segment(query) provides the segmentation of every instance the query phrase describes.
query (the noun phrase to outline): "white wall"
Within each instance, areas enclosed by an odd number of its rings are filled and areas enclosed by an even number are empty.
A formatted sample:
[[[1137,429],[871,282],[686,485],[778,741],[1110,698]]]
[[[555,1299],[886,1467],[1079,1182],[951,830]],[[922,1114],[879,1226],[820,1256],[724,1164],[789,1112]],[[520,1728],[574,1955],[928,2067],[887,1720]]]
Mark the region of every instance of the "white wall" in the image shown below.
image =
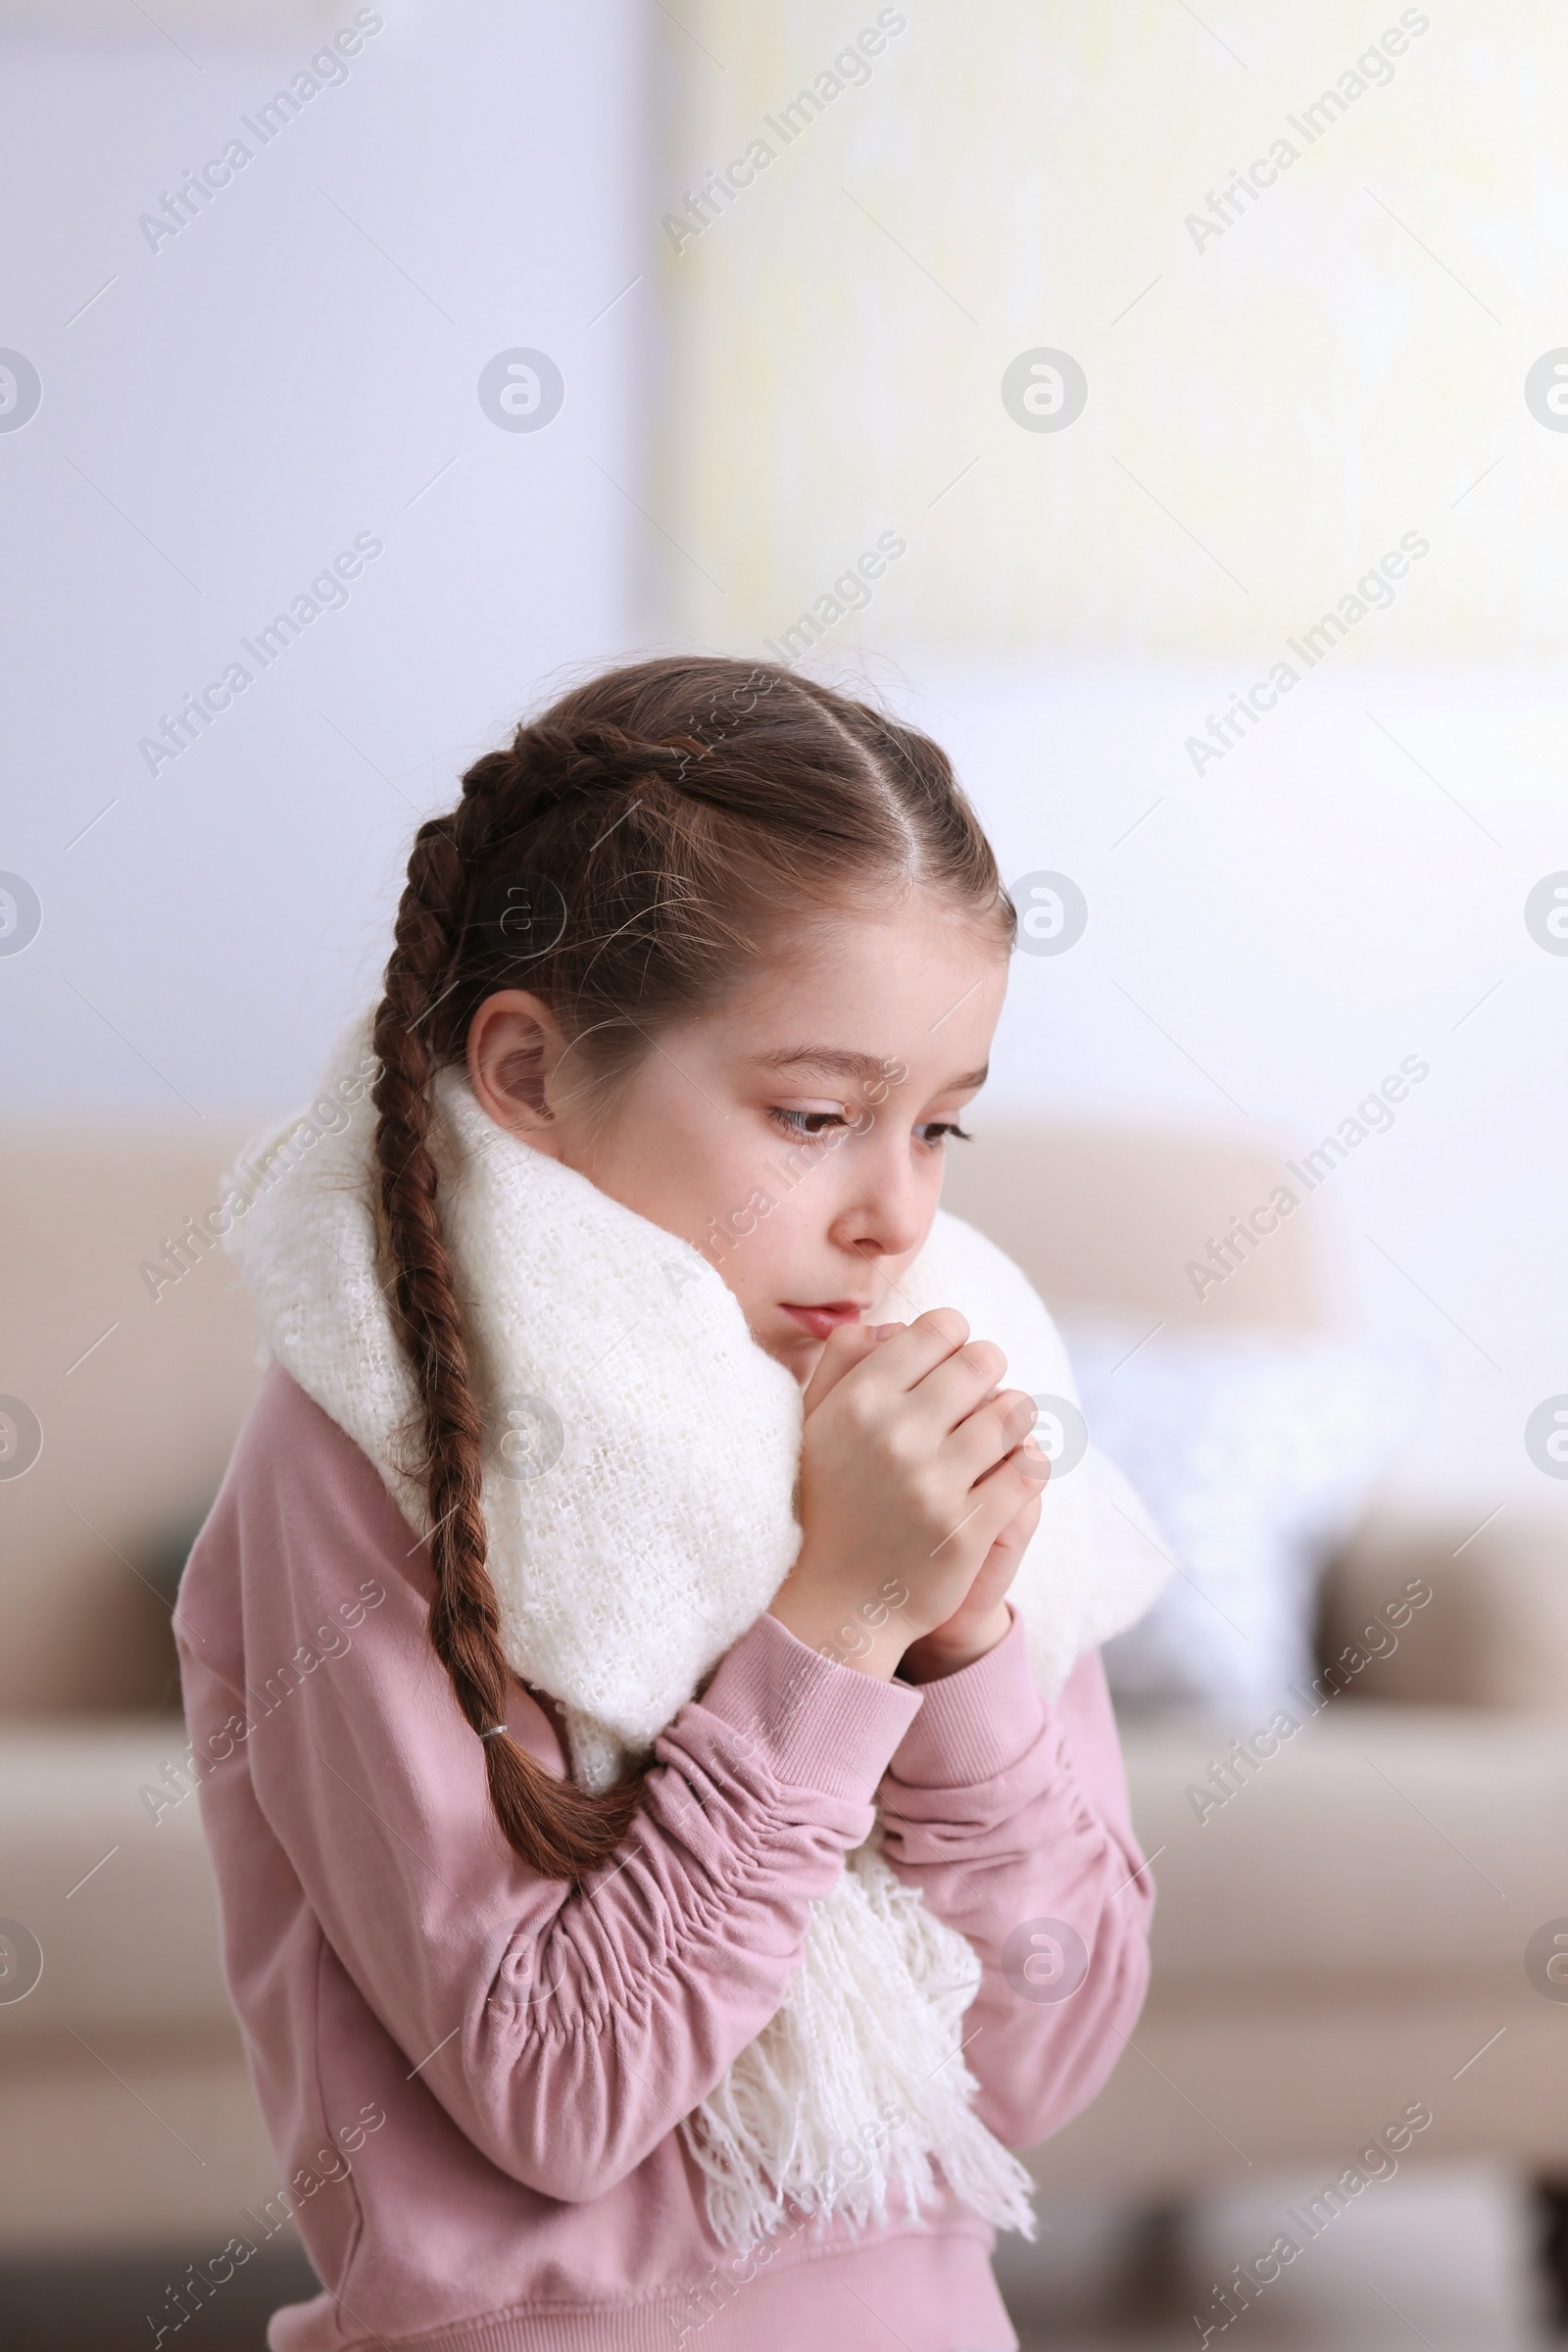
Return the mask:
[[[705,47],[668,33],[686,93],[662,149],[660,270],[685,356],[661,452],[688,560],[670,564],[671,600],[703,634],[776,632],[890,524],[911,547],[881,592],[882,637],[1025,657],[1042,647],[1234,659],[1250,683],[1407,531],[1426,535],[1434,554],[1354,636],[1357,654],[1500,659],[1563,650],[1568,416],[1531,413],[1528,371],[1568,342],[1559,264],[1568,210],[1560,126],[1568,100],[1568,24],[1533,0],[1445,0],[1437,8],[1318,0],[1310,7],[1079,0],[912,0],[888,7],[804,0],[786,9],[696,0],[678,11]],[[1025,429],[1004,404],[1007,368],[1041,348],[1065,350],[1085,377],[1086,406],[1060,429]],[[734,162],[742,184],[694,208],[708,170]],[[1257,165],[1256,184],[1218,220],[1233,174]]]
[[[460,766],[509,725],[557,665],[612,657],[625,644],[636,513],[638,387],[652,350],[643,285],[594,321],[640,269],[642,15],[632,0],[380,8],[386,26],[266,148],[240,127],[355,12],[334,7],[273,9],[274,34],[230,34],[217,6],[153,11],[67,9],[59,24],[2,35],[10,220],[0,345],[23,351],[41,373],[43,405],[23,429],[0,433],[3,630],[12,672],[0,718],[0,867],[25,875],[43,902],[43,929],[24,954],[0,957],[0,1089],[10,1115],[227,1122],[283,1106],[310,1082],[333,1027],[369,993],[413,825],[451,799]],[[150,774],[137,743],[363,531],[380,536],[386,553],[176,760]],[[501,431],[479,410],[475,382],[493,353],[516,345],[545,349],[564,370],[564,409],[538,434]],[[201,217],[150,251],[137,218],[237,134],[256,152]]]
[[[1525,928],[1524,899],[1543,875],[1568,867],[1568,687],[1544,673],[1396,668],[1308,677],[1225,762],[1195,780],[1182,744],[1235,682],[1230,670],[1042,664],[1026,672],[910,662],[898,695],[906,710],[947,742],[978,802],[1009,882],[1044,868],[1067,873],[1089,901],[1089,928],[1065,955],[1016,957],[986,1105],[1231,1130],[1277,1152],[1336,1282],[1340,1317],[1407,1350],[1431,1389],[1390,1490],[1410,1503],[1474,1511],[1561,1508],[1565,1485],[1541,1475],[1522,1445],[1525,1417],[1543,1398],[1568,1390],[1568,1093],[1562,1082],[1568,1016],[1568,955],[1545,952]],[[1315,1147],[1410,1054],[1431,1065],[1381,1132],[1369,1132],[1309,1197],[1282,1162]]]

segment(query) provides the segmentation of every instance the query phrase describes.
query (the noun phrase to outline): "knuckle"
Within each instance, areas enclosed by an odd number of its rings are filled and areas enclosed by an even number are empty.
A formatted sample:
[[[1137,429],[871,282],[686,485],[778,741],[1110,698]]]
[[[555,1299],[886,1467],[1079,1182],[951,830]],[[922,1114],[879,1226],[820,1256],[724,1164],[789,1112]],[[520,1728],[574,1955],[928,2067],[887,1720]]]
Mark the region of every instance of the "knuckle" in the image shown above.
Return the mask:
[[[889,1423],[884,1434],[884,1441],[889,1459],[900,1469],[907,1471],[918,1470],[929,1458],[927,1444],[919,1431],[908,1418],[902,1417]]]
[[[956,1347],[961,1346],[968,1340],[970,1326],[960,1312],[955,1308],[940,1307],[928,1310],[920,1319],[939,1337]]]
[[[937,1536],[946,1535],[950,1522],[948,1512],[948,1497],[940,1482],[928,1473],[914,1475],[909,1479],[906,1489],[906,1502],[917,1525],[928,1535],[934,1531]]]
[[[881,1413],[876,1396],[866,1386],[847,1379],[834,1394],[842,1420],[853,1437],[863,1440],[873,1435],[880,1425]]]
[[[882,1440],[891,1457],[904,1463],[913,1463],[921,1457],[925,1446],[906,1403],[901,1411],[887,1412],[882,1425]]]

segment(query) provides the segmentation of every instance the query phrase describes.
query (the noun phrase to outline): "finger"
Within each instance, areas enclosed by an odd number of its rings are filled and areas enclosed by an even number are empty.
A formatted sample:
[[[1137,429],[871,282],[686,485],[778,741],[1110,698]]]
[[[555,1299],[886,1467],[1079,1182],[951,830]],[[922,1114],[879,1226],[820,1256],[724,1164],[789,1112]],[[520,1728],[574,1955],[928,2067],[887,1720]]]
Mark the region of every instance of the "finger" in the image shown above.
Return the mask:
[[[860,1380],[874,1386],[886,1396],[907,1394],[916,1388],[934,1368],[967,1345],[970,1326],[955,1308],[927,1309],[910,1324],[894,1327],[892,1335],[875,1348],[871,1360],[856,1367]]]
[[[976,1338],[968,1341],[926,1374],[911,1393],[911,1405],[920,1416],[931,1443],[939,1444],[996,1391],[1007,1370],[1004,1352],[991,1341]]]
[[[999,1536],[1038,1489],[1038,1483],[1025,1478],[1016,1467],[1016,1453],[998,1464],[969,1490],[951,1526],[932,1546],[929,1558],[956,1566],[966,1558],[971,1564],[971,1574],[986,1557]]]
[[[877,1330],[883,1328],[852,1324],[841,1326],[831,1334],[824,1346],[803,1398],[803,1412],[809,1416],[845,1376],[872,1353],[879,1345]]]
[[[1022,1474],[1028,1491],[1038,1492],[1045,1487],[1052,1473],[1052,1462],[1037,1439],[1031,1436],[1015,1446],[994,1470],[983,1473],[978,1484],[997,1474],[997,1470],[1009,1464]]]
[[[1052,1458],[1035,1439],[1030,1438],[1018,1448],[1015,1456],[1021,1475],[1038,1491],[1043,1491],[1052,1476],[1053,1466]]]
[[[976,1483],[968,1497],[969,1518],[964,1535],[982,1547],[982,1557],[1011,1522],[1030,1502],[1039,1499],[1051,1463],[1043,1454],[1031,1460],[1025,1448],[1016,1448]]]
[[[993,1545],[993,1552],[1022,1555],[1038,1528],[1043,1500],[1043,1494],[1037,1489],[1022,1507],[1000,1533]]]
[[[965,1610],[979,1612],[990,1610],[1007,1592],[1017,1575],[1039,1516],[1039,1499],[1037,1495],[998,1534],[979,1562],[960,1606]]]
[[[1028,1441],[1040,1414],[1032,1396],[1019,1390],[1006,1388],[985,1397],[943,1441],[945,1457],[953,1462],[967,1485],[972,1485],[1013,1449]]]
[[[988,1607],[1004,1594],[1016,1576],[1039,1520],[1041,1498],[1037,1494],[998,1535],[981,1564],[967,1597],[970,1605]]]
[[[1052,1472],[1051,1460],[1033,1440],[1028,1440],[982,1475],[971,1491],[972,1497],[1000,1481],[1008,1481],[1007,1490],[1018,1497],[1017,1507],[1032,1499],[1042,1499]]]

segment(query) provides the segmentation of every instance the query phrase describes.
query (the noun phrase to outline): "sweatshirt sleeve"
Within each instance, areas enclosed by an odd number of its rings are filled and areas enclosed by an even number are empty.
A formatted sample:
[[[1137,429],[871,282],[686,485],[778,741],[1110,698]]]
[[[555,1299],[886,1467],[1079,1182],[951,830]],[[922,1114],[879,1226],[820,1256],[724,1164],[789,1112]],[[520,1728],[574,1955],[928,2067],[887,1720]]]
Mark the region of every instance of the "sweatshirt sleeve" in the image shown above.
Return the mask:
[[[983,1982],[965,2018],[966,2059],[980,2085],[975,2108],[990,2130],[1014,2149],[1037,2145],[1087,2106],[1105,2082],[1135,2023],[1147,1988],[1152,1882],[1131,1829],[1117,1736],[1098,1651],[1079,1660],[1054,1705],[1042,1698],[1030,1676],[1023,1624],[1014,1611],[1010,1631],[989,1654],[951,1676],[921,1686],[923,1706],[896,1752],[880,1792],[885,1857],[944,1920],[967,1936],[982,1960]]]
[[[820,1658],[768,1616],[751,1628],[659,1740],[640,1810],[619,1853],[579,1887],[535,1876],[506,1843],[491,1813],[482,1753],[427,1640],[428,1559],[362,1452],[280,1372],[271,1374],[181,1589],[183,1662],[193,1754],[229,1757],[202,1781],[202,1802],[223,1890],[230,1978],[263,1965],[268,1930],[247,1889],[277,1888],[283,1863],[365,2001],[462,2132],[504,2173],[556,2199],[591,2200],[625,2177],[710,2089],[777,2009],[801,1956],[812,1900],[832,1890],[847,1852],[870,1832],[877,1784],[922,1704],[920,1693]],[[555,1771],[562,1759],[547,1718],[519,1683],[509,1713],[513,1732]],[[244,1634],[226,1623],[237,1574]]]

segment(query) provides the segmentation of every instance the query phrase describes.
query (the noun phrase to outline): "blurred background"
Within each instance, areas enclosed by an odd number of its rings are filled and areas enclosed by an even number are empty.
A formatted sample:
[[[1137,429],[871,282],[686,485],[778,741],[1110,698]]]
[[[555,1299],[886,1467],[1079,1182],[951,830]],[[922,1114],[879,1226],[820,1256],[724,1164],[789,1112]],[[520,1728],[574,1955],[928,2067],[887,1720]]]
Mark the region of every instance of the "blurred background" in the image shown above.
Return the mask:
[[[1503,2347],[1547,2340],[1568,2263],[1568,1443],[1563,1044],[1568,973],[1568,27],[1533,5],[1002,0],[747,9],[734,0],[496,1],[0,0],[6,289],[0,312],[0,482],[9,687],[0,715],[0,2308],[17,2343],[126,2345],[186,2313],[207,2346],[256,2344],[271,2304],[309,2286],[291,2228],[255,2228],[275,2183],[223,1998],[194,1803],[159,1806],[182,1745],[168,1622],[174,1582],[258,1375],[230,1268],[189,1236],[241,1138],[306,1098],[334,1035],[374,991],[411,835],[473,756],[567,680],[627,655],[691,645],[794,662],[890,700],[953,752],[1025,914],[993,1077],[951,1198],[1028,1264],[1068,1324],[1090,1425],[1149,1494],[1181,1560],[1171,1596],[1111,1657],[1139,1823],[1162,1893],[1151,2008],[1102,2101],[1036,2159],[1047,2230],[999,2260],[1024,2342],[1152,2347],[1233,2324],[1261,2345]],[[1431,2112],[1392,2178],[1365,2179],[1277,2283],[1236,2284],[1280,2228],[1412,2103]],[[218,2296],[200,2267],[247,2230],[258,2254]],[[1257,1736],[1283,1706],[1300,1729],[1259,1761]]]

